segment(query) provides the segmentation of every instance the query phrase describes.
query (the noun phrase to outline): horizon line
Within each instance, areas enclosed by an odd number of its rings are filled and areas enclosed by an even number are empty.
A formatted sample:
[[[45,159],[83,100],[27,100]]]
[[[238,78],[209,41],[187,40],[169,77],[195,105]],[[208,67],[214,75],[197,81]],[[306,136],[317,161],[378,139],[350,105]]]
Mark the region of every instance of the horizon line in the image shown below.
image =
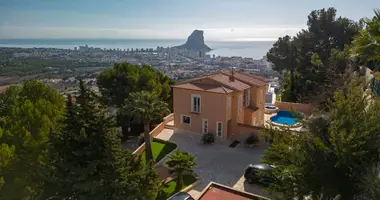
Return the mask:
[[[182,40],[186,41],[188,39],[186,38],[171,38],[173,39],[165,38],[83,38],[80,37],[76,38],[0,38],[0,40],[160,40],[164,41],[177,40]],[[206,39],[203,41],[208,42],[272,42],[277,41],[278,38],[236,38],[238,39],[233,39],[213,40],[208,40]]]

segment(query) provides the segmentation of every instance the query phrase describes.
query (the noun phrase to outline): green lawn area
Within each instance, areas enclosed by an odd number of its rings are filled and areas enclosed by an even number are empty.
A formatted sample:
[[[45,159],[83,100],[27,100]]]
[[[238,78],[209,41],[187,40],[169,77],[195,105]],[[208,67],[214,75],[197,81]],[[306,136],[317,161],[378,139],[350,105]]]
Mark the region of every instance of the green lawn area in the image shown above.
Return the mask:
[[[156,163],[157,162],[159,161],[163,158],[169,153],[174,150],[177,146],[176,144],[168,142],[164,142],[158,141],[157,140],[152,142],[152,151],[153,157]],[[141,158],[145,163],[145,150],[142,154]]]
[[[176,179],[174,179],[168,183],[168,187],[163,190],[164,192],[155,199],[157,200],[165,200],[179,191],[174,191],[174,190],[176,186]],[[196,178],[194,176],[190,175],[185,175],[183,180],[184,182],[182,189],[186,188],[188,186],[196,181]]]

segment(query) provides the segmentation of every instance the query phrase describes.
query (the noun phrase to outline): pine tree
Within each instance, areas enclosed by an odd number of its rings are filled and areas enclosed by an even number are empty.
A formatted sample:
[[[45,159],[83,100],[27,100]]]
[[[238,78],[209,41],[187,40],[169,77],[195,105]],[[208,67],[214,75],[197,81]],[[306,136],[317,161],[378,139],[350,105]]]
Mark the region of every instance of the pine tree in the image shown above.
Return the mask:
[[[91,91],[85,88],[83,81],[80,84],[80,94],[76,98],[76,103],[73,103],[71,97],[68,98],[66,109],[66,115],[63,125],[62,131],[52,138],[50,150],[51,165],[50,172],[45,185],[45,194],[40,198],[61,199],[127,199],[154,199],[158,189],[156,185],[157,176],[153,170],[152,166],[140,167],[140,163],[135,163],[136,159],[131,153],[122,151],[120,141],[112,129],[113,125],[112,121],[107,117],[104,109],[100,105]]]
[[[380,156],[379,152],[380,146],[380,126],[379,122],[380,116],[380,99],[370,97],[364,90],[364,85],[354,79],[342,89],[335,92],[334,97],[328,104],[328,112],[317,113],[302,123],[307,132],[295,133],[287,129],[280,129],[264,130],[269,134],[275,135],[273,144],[266,151],[262,161],[277,166],[273,171],[273,178],[274,182],[270,187],[279,194],[283,194],[279,199],[303,199],[308,196],[312,199],[322,200],[336,198],[338,194],[342,199],[373,200],[380,198],[380,184],[379,171]]]
[[[38,81],[31,80],[25,82],[20,86],[12,86],[8,88],[6,92],[0,95],[0,193],[0,199],[14,200],[25,199],[33,199],[40,193],[40,189],[43,178],[41,173],[47,157],[47,144],[49,140],[49,134],[60,127],[57,122],[62,116],[64,108],[64,99],[57,92]]]

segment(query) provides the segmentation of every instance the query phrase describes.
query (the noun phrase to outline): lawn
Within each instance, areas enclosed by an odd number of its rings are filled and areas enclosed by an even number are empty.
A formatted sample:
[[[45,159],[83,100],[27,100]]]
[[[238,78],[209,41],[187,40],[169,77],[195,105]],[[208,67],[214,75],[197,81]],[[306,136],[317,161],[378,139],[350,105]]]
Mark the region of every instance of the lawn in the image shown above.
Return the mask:
[[[155,161],[156,162],[160,161],[163,158],[177,147],[177,145],[173,143],[167,142],[163,142],[155,140],[154,140],[151,145],[152,145],[152,151],[153,157]],[[141,158],[145,163],[145,150],[142,154]]]
[[[156,199],[157,200],[165,200],[179,191],[175,191],[176,183],[176,179],[172,179],[167,185],[169,187],[166,187],[163,191]],[[196,181],[196,179],[194,176],[190,175],[185,175],[183,178],[183,182],[184,182],[181,190],[185,188]]]

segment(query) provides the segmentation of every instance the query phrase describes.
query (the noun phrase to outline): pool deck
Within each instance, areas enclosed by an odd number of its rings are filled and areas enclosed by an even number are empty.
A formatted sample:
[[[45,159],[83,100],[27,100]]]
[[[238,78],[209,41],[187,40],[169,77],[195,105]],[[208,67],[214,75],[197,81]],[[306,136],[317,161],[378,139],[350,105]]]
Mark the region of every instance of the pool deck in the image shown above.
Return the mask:
[[[270,118],[271,117],[276,115],[278,113],[275,113],[271,114],[264,114],[264,125],[265,127],[269,126],[271,121]],[[297,131],[297,132],[301,132],[302,128],[302,126],[300,127],[294,128],[290,128],[290,130]],[[274,127],[276,127],[275,125]]]

